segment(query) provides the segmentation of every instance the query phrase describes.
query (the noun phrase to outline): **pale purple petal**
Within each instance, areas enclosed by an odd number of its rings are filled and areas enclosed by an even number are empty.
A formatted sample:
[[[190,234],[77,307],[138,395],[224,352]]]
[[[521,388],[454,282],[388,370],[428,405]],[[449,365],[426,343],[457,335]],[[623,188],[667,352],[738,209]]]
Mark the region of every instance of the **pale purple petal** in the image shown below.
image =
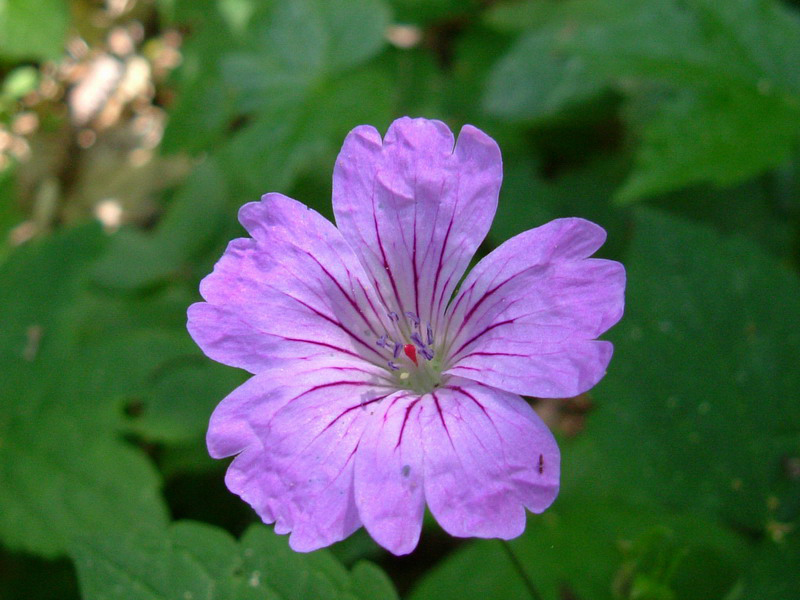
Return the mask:
[[[386,305],[400,314],[413,313],[436,330],[448,300],[477,248],[487,233],[495,213],[502,174],[501,156],[496,142],[472,126],[463,127],[455,147],[452,133],[443,122],[404,118],[393,122],[382,142],[379,132],[368,126],[357,127],[347,137],[336,163],[333,184],[333,204],[337,225],[365,265]]]
[[[350,247],[331,223],[302,204],[278,194],[267,194],[261,202],[244,205],[240,212],[240,221],[253,233],[254,239],[243,238],[232,241],[212,273],[201,282],[201,293],[207,302],[190,307],[188,329],[198,345],[213,359],[257,373],[270,367],[276,359],[342,355],[357,357],[383,365],[386,359],[375,345],[375,340],[386,331],[386,311],[377,309],[378,304],[363,268]]]
[[[265,522],[276,522],[276,532],[291,533],[290,544],[296,551],[308,551],[323,547],[348,536],[361,525],[353,496],[353,457],[362,432],[378,402],[393,393],[376,374],[362,368],[365,363],[338,361],[337,365],[313,360],[292,362],[273,374],[254,377],[226,398],[220,405],[212,418],[207,438],[210,453],[218,457],[240,452],[232,463],[226,477],[228,487],[248,502]]]
[[[605,233],[600,227],[582,219],[560,219],[512,238],[482,260],[468,276],[448,311],[449,327],[447,334],[447,373],[463,376],[510,392],[539,397],[571,397],[588,390],[604,375],[612,353],[611,343],[594,340],[621,318],[624,304],[625,271],[622,265],[614,261],[586,258],[604,242]]]
[[[271,457],[273,452],[263,444],[275,414],[311,388],[331,391],[332,395],[353,391],[358,395],[372,389],[383,389],[384,382],[380,371],[361,361],[349,361],[336,356],[333,360],[317,359],[302,361],[286,361],[283,366],[266,373],[254,376],[227,396],[217,407],[211,417],[206,440],[209,452],[216,459],[238,454],[229,467],[226,477],[227,487],[248,502],[266,523],[275,521],[272,507],[275,503],[276,490],[284,489],[275,485]]]
[[[356,454],[354,487],[356,501],[361,521],[375,541],[397,555],[407,554],[416,547],[421,532],[424,509],[423,462],[423,449],[419,419],[422,404],[419,395],[400,391],[377,404],[363,435]]]
[[[387,397],[392,391],[363,385],[342,383],[309,388],[277,413],[264,440],[264,446],[269,449],[269,460],[266,466],[266,474],[273,497],[272,510],[276,520],[276,532],[291,532],[290,546],[297,551],[311,551],[331,544],[348,536],[361,525],[353,493],[354,456],[364,429],[379,400]]]
[[[560,466],[560,454],[554,438],[546,426],[526,402],[516,395],[493,389],[468,380],[452,377],[444,387],[427,395],[420,416],[425,454],[424,473],[425,496],[431,511],[438,522],[448,533],[461,537],[495,537],[510,539],[521,534],[525,526],[525,507],[534,512],[542,512],[552,503],[558,493]]]

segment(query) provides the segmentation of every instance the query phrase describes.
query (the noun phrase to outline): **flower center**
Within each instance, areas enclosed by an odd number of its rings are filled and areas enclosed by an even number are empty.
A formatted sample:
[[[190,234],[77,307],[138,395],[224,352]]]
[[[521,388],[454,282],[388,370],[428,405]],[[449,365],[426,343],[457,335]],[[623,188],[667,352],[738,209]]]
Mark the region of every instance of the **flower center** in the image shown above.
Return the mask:
[[[404,318],[393,312],[389,312],[388,316],[393,325],[392,331],[384,334],[376,340],[376,345],[386,351],[386,364],[388,369],[394,376],[400,388],[409,389],[421,394],[430,392],[441,384],[441,363],[434,348],[435,344],[434,334],[430,323],[422,324],[418,316],[412,312],[406,312]]]

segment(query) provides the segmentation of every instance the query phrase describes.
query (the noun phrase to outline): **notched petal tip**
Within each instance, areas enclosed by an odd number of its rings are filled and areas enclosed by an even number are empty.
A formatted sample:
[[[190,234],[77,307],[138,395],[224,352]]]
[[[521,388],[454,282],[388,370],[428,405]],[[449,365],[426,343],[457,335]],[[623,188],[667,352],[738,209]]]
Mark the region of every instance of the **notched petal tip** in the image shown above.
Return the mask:
[[[454,149],[455,139],[449,127],[443,121],[418,118],[403,117],[394,121],[388,129],[383,141],[384,150],[390,149],[394,146],[403,146],[407,151],[418,152],[422,155],[437,154],[450,155]]]
[[[605,242],[607,237],[605,229],[599,225],[585,219],[577,217],[556,219],[532,231],[542,230],[553,227],[556,231],[552,238],[552,260],[573,260],[591,257]]]
[[[271,227],[279,227],[290,229],[297,226],[297,222],[308,218],[308,213],[318,214],[301,202],[279,193],[271,192],[262,196],[260,201],[247,203],[240,208],[238,214],[238,219],[241,224],[254,239],[263,241],[268,238]]]
[[[490,167],[494,164],[501,169],[502,165],[502,157],[500,149],[496,141],[481,130],[471,125],[467,124],[462,127],[459,133],[457,141],[453,151],[461,160],[474,162],[484,168]]]

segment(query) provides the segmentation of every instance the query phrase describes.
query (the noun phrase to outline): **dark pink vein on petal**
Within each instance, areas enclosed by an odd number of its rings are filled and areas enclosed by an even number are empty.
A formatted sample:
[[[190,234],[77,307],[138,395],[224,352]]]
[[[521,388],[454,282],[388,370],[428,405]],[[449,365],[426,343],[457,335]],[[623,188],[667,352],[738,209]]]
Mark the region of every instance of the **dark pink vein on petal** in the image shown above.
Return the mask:
[[[449,223],[446,230],[439,258],[432,290],[431,305],[433,307],[438,288],[439,279],[443,269],[443,261],[445,252],[454,221],[454,212],[451,214]],[[450,279],[448,279],[442,291],[437,304],[437,314],[441,313],[442,304],[444,296],[444,291],[449,283]]]
[[[366,289],[361,281],[357,280],[358,284],[361,289],[363,294],[373,313],[376,317],[379,323],[383,323],[383,315],[379,314],[372,301]]]
[[[414,194],[414,213],[412,262],[414,293],[415,313],[419,319],[423,317],[420,315],[419,300],[419,282],[417,260],[417,202],[416,175],[415,173]]]
[[[365,341],[355,334],[341,322],[336,319],[325,314],[301,300],[293,297],[295,301],[304,306],[314,313],[338,327],[353,339],[361,344],[375,354],[382,358],[384,356],[370,344]]]
[[[337,416],[329,423],[325,427],[319,435],[323,432],[328,429],[332,426],[339,420],[352,411],[358,409],[362,409],[369,405],[382,400],[390,396],[392,392],[376,397],[349,407],[343,411]]]
[[[338,346],[331,344],[315,340],[311,340],[300,338],[296,338],[276,335],[275,337],[278,337],[286,341],[305,343],[324,347],[341,352],[350,356],[364,360],[364,358],[359,354]]]
[[[378,244],[381,254],[384,269],[386,270],[388,276],[397,302],[398,308],[401,313],[405,312],[398,291],[397,285],[387,259],[378,224],[375,202],[375,190],[373,189],[372,197],[371,197],[373,221],[376,235],[376,240]],[[375,178],[377,182],[377,174]]]
[[[451,446],[455,452],[455,446],[443,415],[443,412],[440,405],[439,400],[435,392],[431,392],[431,396],[433,397],[437,412],[439,416],[441,422],[450,442]]]
[[[370,387],[376,387],[376,384],[371,382],[359,381],[334,381],[336,382],[331,382],[314,386],[302,392],[293,398],[286,402],[287,405],[297,400],[306,395],[322,389],[347,385],[357,387],[367,386]]]
[[[313,254],[306,252],[306,253],[322,270],[325,274],[336,286],[352,307],[375,335],[378,335],[373,325],[366,317],[361,308],[357,303],[344,289],[338,280],[330,273],[326,267],[322,265],[319,261]],[[350,274],[349,269],[345,268],[349,274]]]
[[[513,323],[517,319],[508,319],[508,320],[496,323],[495,323],[485,328],[480,332],[465,342],[454,352],[449,356],[455,357],[467,346],[475,341],[490,331],[501,326]]]
[[[461,327],[467,323],[481,304],[503,286],[517,276],[513,275],[493,288],[484,293],[482,297],[477,302],[473,304],[465,315],[461,322]]]
[[[417,399],[412,402],[405,408],[403,420],[396,445],[395,444],[395,449],[401,445],[404,432],[410,413],[413,408],[421,399],[419,396]],[[407,395],[402,397],[404,398],[409,396]]]

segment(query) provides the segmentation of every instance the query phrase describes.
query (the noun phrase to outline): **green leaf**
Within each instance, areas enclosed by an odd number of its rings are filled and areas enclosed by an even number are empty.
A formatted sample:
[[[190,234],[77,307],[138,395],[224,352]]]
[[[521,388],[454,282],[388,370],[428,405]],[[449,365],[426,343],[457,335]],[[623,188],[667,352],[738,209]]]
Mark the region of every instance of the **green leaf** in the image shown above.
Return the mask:
[[[199,352],[184,328],[181,332],[158,332],[151,330],[139,330],[121,339],[113,354],[129,361],[131,356],[149,355],[146,373],[137,380],[138,385],[129,389],[126,395],[132,402],[135,414],[129,422],[130,429],[150,440],[157,440],[172,443],[187,443],[204,436],[212,412],[215,406],[236,387],[244,382],[245,376],[242,372],[209,360]],[[125,368],[118,364],[117,369]]]
[[[585,491],[562,496],[545,514],[530,516],[527,531],[507,546],[498,540],[472,542],[446,559],[424,576],[411,595],[410,600],[433,598],[440,600],[480,600],[486,598],[525,598],[530,596],[520,573],[520,567],[545,599],[556,600],[565,597],[600,599],[653,597],[632,595],[631,590],[645,586],[666,590],[683,600],[703,600],[720,597],[735,584],[737,572],[746,552],[742,541],[713,521],[686,514],[671,514],[657,508],[632,504],[624,499],[601,498],[594,493]],[[697,574],[693,563],[702,556],[704,571],[688,587],[684,582]],[[468,573],[481,573],[480,577],[464,577]]]
[[[425,25],[438,21],[442,21],[462,19],[479,8],[478,0],[392,0],[392,4],[397,14],[397,23],[411,23]]]
[[[758,549],[757,553],[742,579],[739,586],[724,600],[747,600],[755,597],[761,600],[782,600],[793,597],[800,588],[800,539],[794,531],[789,537],[778,541],[765,541]]]
[[[394,84],[386,68],[374,66],[353,70],[378,53],[385,44],[383,35],[391,17],[386,3],[381,0],[303,0],[296,2],[268,3],[255,11],[241,36],[233,36],[228,48],[220,48],[211,41],[196,47],[190,62],[181,69],[183,97],[176,108],[176,122],[167,132],[165,144],[171,149],[201,150],[215,144],[236,198],[254,199],[268,189],[287,189],[304,169],[332,151],[332,133],[346,132],[356,124],[374,121],[374,114],[382,115],[378,122],[383,122],[393,99]],[[221,17],[217,15],[208,19],[218,23]]]
[[[612,84],[629,100],[629,106],[638,107],[645,101],[651,104],[645,113],[625,112],[639,143],[634,171],[617,195],[620,201],[630,201],[699,183],[731,185],[784,163],[800,138],[800,76],[795,66],[800,60],[800,21],[792,10],[772,0],[732,0],[724,3],[711,0],[668,0],[636,1],[581,0],[568,3],[525,3],[513,8],[499,8],[489,16],[503,29],[514,16],[531,27],[501,60],[487,90],[484,107],[494,115],[513,120],[537,120],[554,116]]]
[[[360,564],[350,574],[325,551],[306,554],[295,553],[288,548],[285,538],[276,535],[262,525],[252,526],[238,543],[222,530],[201,523],[179,522],[160,534],[152,536],[97,536],[84,538],[74,545],[72,551],[84,597],[100,600],[117,598],[129,600],[192,599],[207,598],[224,599],[327,600],[385,599],[394,600],[397,596],[387,578],[376,566]]]
[[[158,492],[159,478],[145,457],[117,437],[121,424],[111,404],[104,397],[106,373],[92,369],[82,349],[71,344],[72,323],[65,317],[87,278],[90,265],[104,246],[102,234],[96,226],[75,229],[17,250],[0,269],[0,303],[4,308],[4,325],[0,333],[0,361],[4,366],[0,388],[0,537],[6,546],[51,557],[63,553],[71,537],[91,531],[115,531],[163,526],[167,513]]]
[[[120,231],[114,238],[109,251],[98,264],[95,271],[95,280],[106,286],[119,289],[132,289],[154,284],[174,273],[208,244],[223,225],[223,219],[228,216],[227,206],[228,198],[226,185],[222,172],[214,159],[207,159],[198,166],[170,204],[166,214],[159,223],[155,233],[149,235],[133,229]]]
[[[535,121],[548,119],[577,104],[600,94],[607,85],[607,77],[589,68],[583,57],[560,49],[558,39],[561,34],[557,28],[551,27],[535,31],[519,39],[497,64],[488,82],[483,102],[484,108],[489,114],[506,119]]]
[[[336,151],[347,131],[359,124],[370,123],[380,126],[390,120],[392,101],[391,93],[392,82],[383,64],[361,69],[327,81],[317,87],[303,100],[286,109],[266,112],[234,136],[220,152],[220,159],[228,172],[236,175],[240,196],[253,198],[268,190],[288,189],[300,173],[319,163],[329,172]],[[317,199],[328,205],[329,198]]]
[[[252,38],[240,51],[229,52],[220,59],[220,72],[227,87],[239,95],[238,105],[242,111],[287,109],[307,96],[313,87],[326,79],[363,62],[376,54],[384,44],[384,33],[389,21],[389,12],[382,0],[301,0],[293,2],[277,2],[272,10],[266,11],[252,22],[250,34]]]
[[[618,200],[625,202],[665,192],[691,184],[701,182],[724,186],[738,183],[783,163],[796,143],[800,132],[800,110],[761,93],[714,90],[709,92],[682,91],[661,102],[651,119],[642,124],[641,143],[634,171],[617,194]]]
[[[616,348],[608,375],[592,393],[600,406],[590,416],[585,434],[578,442],[573,477],[648,502],[664,502],[673,506],[702,510],[744,527],[763,532],[785,502],[787,476],[782,465],[783,457],[795,455],[800,444],[800,405],[794,400],[800,381],[796,357],[800,351],[800,303],[800,280],[748,240],[722,237],[711,230],[654,212],[637,212],[634,237],[626,263],[628,282],[626,314],[609,336]]]
[[[55,59],[61,55],[69,21],[68,4],[61,0],[0,0],[0,56],[12,59]]]
[[[511,157],[504,164],[504,179],[497,212],[489,236],[496,245],[514,236],[556,218],[571,217],[578,215],[598,223],[608,231],[608,240],[601,250],[604,256],[619,257],[623,248],[627,226],[626,218],[621,209],[611,204],[610,199],[624,177],[628,167],[625,161],[614,158],[594,161],[582,167],[566,173],[555,179],[546,180],[536,172],[536,166],[529,157]]]
[[[0,172],[0,266],[11,248],[9,235],[13,228],[20,224],[23,220],[23,215],[17,206],[16,199],[17,192],[16,187],[16,179],[12,168],[7,168]]]
[[[727,2],[659,0],[655,2],[627,4],[629,8],[598,24],[588,21],[578,28],[573,40],[568,43],[597,73],[618,79],[625,78],[664,82],[676,89],[641,127],[642,143],[635,171],[618,195],[620,200],[629,201],[696,182],[727,184],[741,181],[784,162],[800,136],[800,78],[795,67],[800,57],[800,22],[790,10],[770,0],[734,0]]]

